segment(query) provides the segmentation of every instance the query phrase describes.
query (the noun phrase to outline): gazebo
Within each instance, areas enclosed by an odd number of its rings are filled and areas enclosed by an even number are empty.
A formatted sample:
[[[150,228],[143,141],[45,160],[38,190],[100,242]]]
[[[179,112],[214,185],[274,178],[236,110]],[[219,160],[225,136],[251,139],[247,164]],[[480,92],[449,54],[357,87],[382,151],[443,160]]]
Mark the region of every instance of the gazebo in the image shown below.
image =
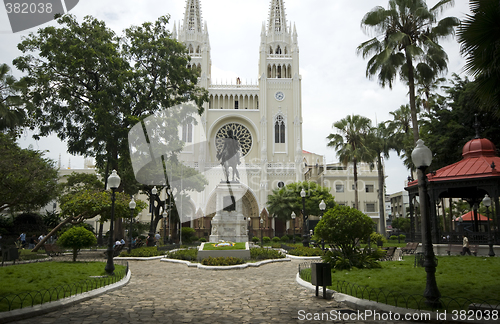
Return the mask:
[[[486,243],[488,239],[488,232],[479,232],[479,221],[476,210],[487,193],[491,197],[492,203],[489,214],[493,222],[491,228],[497,235],[498,231],[498,222],[500,218],[499,194],[500,182],[500,159],[497,155],[495,145],[488,139],[476,137],[464,145],[462,152],[463,160],[444,167],[434,172],[427,174],[427,191],[430,203],[429,210],[432,226],[432,242],[441,243],[443,237],[450,238],[450,241],[460,242],[461,233],[452,231],[452,220],[463,215],[451,215],[451,209],[449,215],[444,215],[444,208],[440,216],[437,206],[444,198],[449,198],[451,204],[451,198],[460,198],[467,201],[473,211],[474,224],[468,238],[475,243]],[[415,215],[415,206],[419,199],[418,184],[416,180],[409,182],[405,190],[409,192],[410,207],[411,241],[420,240],[420,233],[417,233],[418,226]],[[443,225],[446,231],[441,231],[438,225],[439,216],[443,217]],[[499,237],[495,234],[495,241],[499,242]]]

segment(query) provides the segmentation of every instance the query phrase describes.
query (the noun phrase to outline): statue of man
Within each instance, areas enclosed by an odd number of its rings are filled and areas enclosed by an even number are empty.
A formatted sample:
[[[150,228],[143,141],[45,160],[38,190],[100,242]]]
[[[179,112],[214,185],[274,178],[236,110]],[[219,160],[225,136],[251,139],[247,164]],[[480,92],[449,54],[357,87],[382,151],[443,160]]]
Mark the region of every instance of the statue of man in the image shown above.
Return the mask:
[[[217,152],[216,157],[220,162],[223,168],[226,177],[226,181],[229,182],[229,167],[233,168],[232,169],[232,181],[235,181],[235,176],[239,179],[240,177],[237,169],[237,165],[241,163],[240,160],[240,146],[238,140],[234,136],[232,130],[228,130],[227,137],[222,139],[223,143],[222,148]]]

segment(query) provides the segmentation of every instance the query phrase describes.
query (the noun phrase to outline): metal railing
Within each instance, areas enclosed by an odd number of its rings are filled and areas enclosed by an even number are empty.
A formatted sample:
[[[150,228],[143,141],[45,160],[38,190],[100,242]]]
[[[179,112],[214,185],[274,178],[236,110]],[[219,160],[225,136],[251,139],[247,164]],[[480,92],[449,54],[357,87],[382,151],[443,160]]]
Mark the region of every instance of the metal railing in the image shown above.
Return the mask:
[[[333,285],[328,288],[340,293],[346,294],[358,298],[399,307],[421,311],[436,310],[431,308],[426,303],[425,296],[387,290],[379,288],[373,288],[344,281],[337,280]],[[438,310],[442,312],[446,310],[449,313],[458,310],[475,310],[484,311],[486,310],[495,311],[498,316],[500,313],[500,300],[489,298],[489,299],[442,296],[440,298],[441,306]],[[298,269],[301,279],[311,282],[311,264],[319,261],[312,261],[299,264]]]
[[[125,266],[125,270],[116,270],[113,275],[109,276],[95,277],[71,283],[56,286],[34,291],[21,292],[16,294],[11,294],[0,296],[0,312],[29,307],[54,301],[86,292],[113,284],[121,280],[127,275],[129,268],[128,262],[124,260],[115,260],[114,264],[120,264]],[[100,259],[94,261],[103,263],[103,267],[106,260]],[[85,259],[85,262],[89,262],[89,259]]]

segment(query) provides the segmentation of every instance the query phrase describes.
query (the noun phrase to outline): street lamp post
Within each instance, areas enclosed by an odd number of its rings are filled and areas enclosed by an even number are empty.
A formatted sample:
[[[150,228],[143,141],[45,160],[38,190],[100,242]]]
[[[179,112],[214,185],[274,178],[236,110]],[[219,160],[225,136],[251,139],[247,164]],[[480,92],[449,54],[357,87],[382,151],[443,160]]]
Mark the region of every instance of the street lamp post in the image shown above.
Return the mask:
[[[172,233],[171,226],[171,216],[172,212],[171,207],[171,199],[172,191],[170,187],[171,186],[167,187],[167,192],[169,197],[169,201],[168,208],[169,208],[168,213],[168,232],[169,230],[168,237],[169,243],[172,243],[172,236],[171,238]]]
[[[291,217],[293,221],[293,242],[295,245],[295,220],[296,216],[295,211],[294,213],[292,210]]]
[[[129,209],[131,210],[131,214],[129,228],[129,249],[128,253],[130,254],[132,249],[132,238],[133,240],[132,233],[132,224],[134,211],[136,207],[136,201],[135,203],[133,196],[131,200],[129,203]]]
[[[491,231],[491,227],[490,216],[489,208],[491,205],[491,198],[486,194],[482,201],[487,210],[488,224],[488,239],[489,251],[488,255],[491,257],[494,257],[495,255],[493,248],[493,239]]]
[[[302,197],[302,203],[303,207],[302,211],[303,217],[303,245],[304,247],[308,247],[309,245],[309,240],[307,226],[307,222],[308,216],[306,215],[305,202],[306,193],[303,187],[299,195]]]
[[[326,204],[323,199],[319,204],[320,212],[320,222],[322,218],[323,217],[324,211],[326,208]],[[322,250],[324,250],[324,240],[322,237],[321,240]]]
[[[167,233],[166,235],[167,227],[167,213],[164,209],[162,216],[163,224],[163,230],[164,228],[163,235],[163,242],[166,246],[167,242]]]
[[[261,236],[261,248],[263,248],[263,222],[264,224],[263,218],[260,218],[260,222]]]
[[[154,246],[154,227],[153,229],[154,223],[154,205],[155,197],[157,193],[157,190],[156,186],[154,186],[151,191],[150,203],[151,213],[151,219],[149,235],[147,242],[147,246],[149,247]]]
[[[420,198],[420,205],[422,233],[422,238],[424,241],[424,266],[427,274],[426,287],[424,292],[424,296],[428,305],[434,308],[438,308],[441,307],[440,297],[441,297],[437,284],[435,276],[436,268],[436,262],[432,242],[430,217],[428,209],[430,205],[427,195],[427,178],[425,172],[426,168],[432,163],[432,153],[429,148],[425,146],[423,141],[419,139],[416,146],[411,155],[412,160],[417,169],[419,194]]]
[[[119,186],[121,180],[116,171],[117,170],[113,170],[111,175],[108,178],[108,184],[112,191],[112,195],[111,200],[112,201],[111,208],[111,217],[110,222],[109,239],[107,251],[108,258],[107,259],[107,263],[105,267],[106,272],[111,275],[114,273],[113,255],[114,251],[113,249],[114,239],[113,235],[114,227],[114,213],[115,201],[116,197],[115,196],[115,192]]]

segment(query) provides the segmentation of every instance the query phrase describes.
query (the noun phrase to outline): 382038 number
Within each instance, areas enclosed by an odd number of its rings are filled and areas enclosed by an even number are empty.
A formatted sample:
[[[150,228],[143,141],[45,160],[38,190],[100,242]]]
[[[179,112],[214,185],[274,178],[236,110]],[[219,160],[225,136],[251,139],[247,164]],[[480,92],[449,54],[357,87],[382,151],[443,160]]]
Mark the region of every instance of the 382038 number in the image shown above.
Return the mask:
[[[52,13],[53,9],[52,3],[41,3],[35,4],[37,3],[5,3],[5,6],[8,14],[13,13],[19,14],[20,13],[24,14],[45,13]]]
[[[471,321],[484,320],[488,321],[491,320],[497,321],[499,318],[499,311],[497,310],[485,310],[481,311],[467,310],[469,311],[463,310],[453,310],[452,313],[452,319],[455,320],[467,320]]]

